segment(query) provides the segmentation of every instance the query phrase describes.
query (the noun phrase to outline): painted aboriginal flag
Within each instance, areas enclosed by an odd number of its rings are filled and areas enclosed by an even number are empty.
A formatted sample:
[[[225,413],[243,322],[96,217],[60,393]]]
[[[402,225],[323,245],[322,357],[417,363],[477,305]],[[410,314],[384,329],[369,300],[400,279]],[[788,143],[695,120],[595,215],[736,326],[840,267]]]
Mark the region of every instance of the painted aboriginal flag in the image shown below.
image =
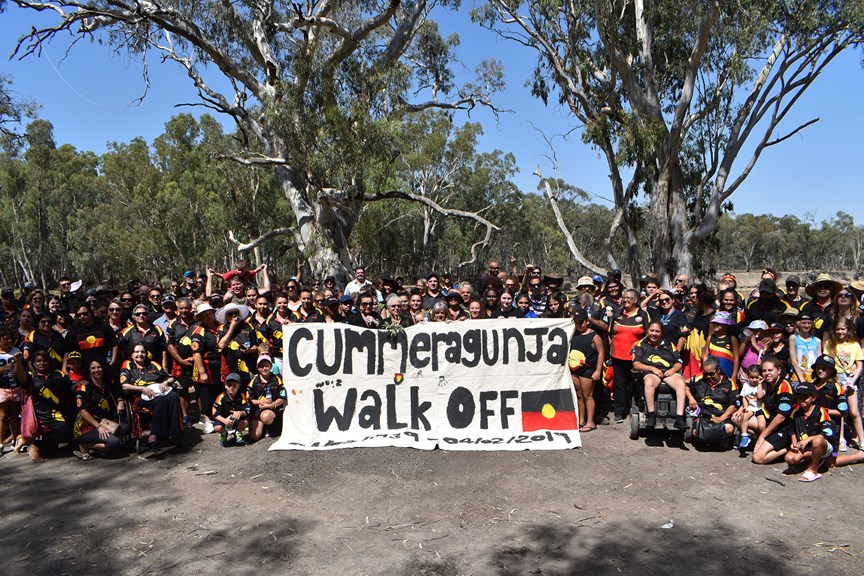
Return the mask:
[[[573,391],[569,389],[556,389],[554,390],[523,392],[521,396],[522,402],[522,421],[523,431],[527,432],[544,429],[551,430],[574,430],[578,428],[576,414],[573,399]]]

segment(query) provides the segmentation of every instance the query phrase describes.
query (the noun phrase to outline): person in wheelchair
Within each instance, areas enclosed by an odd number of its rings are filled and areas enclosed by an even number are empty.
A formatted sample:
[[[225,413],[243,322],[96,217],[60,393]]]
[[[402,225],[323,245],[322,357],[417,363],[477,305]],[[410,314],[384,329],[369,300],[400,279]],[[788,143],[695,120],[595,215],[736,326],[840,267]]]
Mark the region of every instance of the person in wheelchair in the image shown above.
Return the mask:
[[[718,358],[709,355],[702,363],[702,376],[691,381],[686,391],[689,408],[694,411],[698,410],[698,421],[694,422],[690,438],[696,442],[711,443],[718,443],[726,441],[734,435],[735,427],[731,418],[740,407],[741,403],[737,387],[724,373]]]
[[[174,380],[162,368],[159,364],[149,359],[144,344],[136,344],[133,349],[131,359],[123,363],[120,374],[120,383],[123,391],[130,399],[133,405],[145,409],[151,413],[151,421],[148,448],[158,451],[163,444],[176,445],[182,441],[183,428],[179,397],[173,389]]]
[[[674,346],[663,338],[663,325],[658,321],[653,321],[648,325],[647,336],[636,343],[632,351],[634,369],[643,374],[646,409],[646,425],[649,429],[656,426],[655,398],[657,390],[661,383],[665,383],[675,391],[677,401],[674,427],[682,430],[687,428],[687,424],[683,414],[686,394],[686,383],[681,373],[683,363],[679,353]]]

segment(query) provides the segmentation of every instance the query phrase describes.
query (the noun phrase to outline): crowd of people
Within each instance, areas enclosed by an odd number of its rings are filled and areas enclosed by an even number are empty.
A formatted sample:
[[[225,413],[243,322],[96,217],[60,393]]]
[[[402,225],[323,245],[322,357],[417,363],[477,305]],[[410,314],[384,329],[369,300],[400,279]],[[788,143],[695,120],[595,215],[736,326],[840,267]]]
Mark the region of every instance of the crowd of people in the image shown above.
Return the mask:
[[[359,266],[346,286],[338,286],[335,278],[292,278],[276,284],[264,265],[251,270],[241,263],[229,272],[186,273],[166,286],[132,279],[123,290],[100,286],[88,289],[64,276],[52,291],[26,283],[20,291],[4,287],[0,306],[0,434],[4,451],[27,452],[36,463],[65,443],[77,447],[74,454],[82,460],[123,451],[136,414],[146,413],[149,423],[144,445],[154,453],[182,441],[185,428],[198,425],[205,434],[217,433],[222,446],[242,445],[279,432],[287,398],[280,368],[284,324],[334,321],[372,329],[397,329],[419,323],[534,318],[571,318],[575,327],[568,361],[578,402],[579,430],[588,434],[600,424],[623,423],[634,404],[644,400],[646,426],[656,427],[655,392],[664,383],[677,397],[674,428],[689,429],[693,440],[725,439],[759,464],[783,460],[806,469],[800,479],[814,481],[826,467],[860,461],[862,452],[845,454],[864,440],[857,383],[862,369],[864,282],[841,283],[821,273],[810,284],[791,274],[783,280],[778,272],[765,268],[757,289],[742,295],[732,274],[723,275],[715,287],[680,274],[668,290],[654,277],[642,276],[637,286],[625,287],[618,269],[605,276],[582,276],[565,295],[563,278],[530,265],[506,271],[494,260],[478,279],[460,280],[433,271],[411,283],[383,274],[373,282]],[[690,428],[685,420],[685,410],[701,424]]]

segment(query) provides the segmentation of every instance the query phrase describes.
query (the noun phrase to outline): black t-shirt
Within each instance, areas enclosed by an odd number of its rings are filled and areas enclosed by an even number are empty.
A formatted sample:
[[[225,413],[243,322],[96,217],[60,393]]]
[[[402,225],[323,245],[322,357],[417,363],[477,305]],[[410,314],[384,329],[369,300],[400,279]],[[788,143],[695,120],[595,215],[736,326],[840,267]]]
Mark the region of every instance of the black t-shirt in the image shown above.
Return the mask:
[[[643,338],[634,345],[633,350],[633,361],[663,370],[667,370],[676,364],[683,364],[680,354],[668,340],[663,339],[655,346],[648,342],[648,338]]]
[[[48,351],[50,359],[50,369],[59,371],[62,367],[63,358],[66,351],[66,342],[63,336],[57,331],[52,328],[51,334],[47,336],[38,330],[34,330],[25,337],[21,347],[24,360],[29,361],[35,351],[44,350]]]
[[[32,374],[28,382],[33,398],[34,410],[39,421],[43,428],[50,430],[68,423],[67,417],[70,412],[73,382],[64,373],[55,370],[45,375]]]
[[[668,314],[664,314],[658,307],[649,306],[648,311],[652,322],[656,321],[661,323],[663,327],[663,338],[676,347],[680,338],[688,336],[690,331],[690,323],[685,313],[674,307]]]
[[[713,386],[706,380],[700,377],[695,380],[690,382],[689,386],[700,407],[701,411],[711,416],[720,416],[731,406],[740,407],[741,403],[738,387],[730,380],[724,376],[717,384]]]
[[[148,359],[162,363],[163,354],[167,348],[166,336],[161,327],[157,325],[150,325],[143,333],[137,326],[129,326],[122,330],[120,336],[119,341],[120,349],[125,353],[127,357],[131,357],[134,347],[139,344],[143,345],[147,353]]]
[[[496,308],[491,314],[491,318],[524,318],[525,314],[517,307],[511,307],[511,309],[506,311],[500,308]]]
[[[209,382],[213,386],[221,386],[222,380],[221,367],[222,357],[219,351],[218,346],[219,334],[217,330],[211,330],[200,324],[196,324],[191,330],[190,336],[192,353],[201,353],[203,359]]]
[[[88,366],[94,359],[104,363],[110,361],[109,356],[115,345],[115,338],[114,331],[105,323],[95,319],[90,327],[85,327],[80,324],[73,325],[67,333],[65,339],[67,352],[75,350],[82,352],[83,366]]]
[[[745,325],[757,320],[761,320],[770,326],[786,309],[786,305],[775,294],[767,298],[761,295],[758,299],[751,301],[747,306],[745,313]]]

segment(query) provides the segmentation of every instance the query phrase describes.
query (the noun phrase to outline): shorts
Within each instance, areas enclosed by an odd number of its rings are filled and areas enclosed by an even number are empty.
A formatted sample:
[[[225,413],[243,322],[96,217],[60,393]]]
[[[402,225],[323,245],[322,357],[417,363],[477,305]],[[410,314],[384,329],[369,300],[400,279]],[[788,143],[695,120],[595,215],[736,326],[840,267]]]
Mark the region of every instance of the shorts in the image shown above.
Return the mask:
[[[0,403],[12,402],[20,404],[22,401],[21,387],[15,387],[13,388],[0,388]]]
[[[596,370],[596,366],[584,365],[578,368],[570,370],[572,375],[578,377],[591,379],[592,375]]]
[[[769,443],[773,447],[775,451],[778,451],[787,448],[789,439],[788,435],[786,431],[779,431],[771,434],[765,437],[765,441]]]

